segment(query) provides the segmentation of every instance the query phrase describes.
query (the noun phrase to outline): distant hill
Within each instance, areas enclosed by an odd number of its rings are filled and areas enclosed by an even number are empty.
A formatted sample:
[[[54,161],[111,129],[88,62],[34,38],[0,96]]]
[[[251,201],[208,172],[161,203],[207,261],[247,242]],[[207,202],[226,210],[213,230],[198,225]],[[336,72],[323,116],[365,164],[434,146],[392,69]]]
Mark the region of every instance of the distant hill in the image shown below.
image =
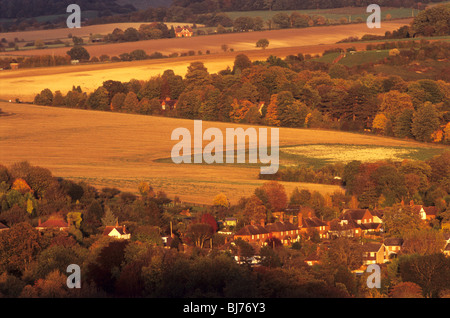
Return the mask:
[[[130,5],[134,6],[137,10],[144,10],[150,7],[168,7],[172,4],[172,0],[116,0],[116,3],[120,5]]]
[[[30,18],[44,16],[66,14],[67,6],[75,2],[72,0],[5,0],[0,0],[0,18],[5,19]],[[118,4],[117,1],[105,0],[77,0],[76,3],[85,11],[98,11],[101,16],[107,15],[127,13],[135,11],[137,10],[130,2],[140,2],[129,0],[128,1],[120,0],[125,3],[122,5]],[[147,1],[151,3],[153,1]]]
[[[304,0],[300,1],[296,0],[236,0],[222,1],[200,0],[174,0],[172,5],[191,9],[193,13],[202,13],[222,11],[222,12],[233,11],[275,10],[273,11],[286,10],[300,10],[325,9],[347,7],[365,7],[371,4],[377,4],[381,6],[392,7],[414,7],[427,5],[428,1],[418,0],[380,0],[376,1],[372,0]],[[431,2],[441,2],[444,0],[434,0]]]

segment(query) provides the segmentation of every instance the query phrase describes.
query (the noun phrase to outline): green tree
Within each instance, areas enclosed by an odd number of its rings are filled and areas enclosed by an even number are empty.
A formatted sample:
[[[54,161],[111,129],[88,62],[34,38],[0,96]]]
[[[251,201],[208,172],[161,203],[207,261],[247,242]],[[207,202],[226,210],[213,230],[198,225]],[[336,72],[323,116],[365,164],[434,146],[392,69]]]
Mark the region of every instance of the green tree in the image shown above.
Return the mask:
[[[54,98],[53,94],[51,90],[47,88],[47,89],[42,90],[41,93],[40,93],[36,95],[34,100],[34,104],[38,105],[51,106],[53,103],[53,98]]]
[[[87,104],[91,109],[100,110],[107,111],[105,110],[110,110],[108,92],[105,88],[101,86],[101,87],[97,88],[94,92],[90,94],[88,99],[87,100]]]
[[[415,112],[413,116],[412,122],[412,126],[411,130],[416,139],[420,141],[424,141],[428,142],[432,140],[431,134],[439,128],[440,124],[439,114],[434,105],[429,102],[427,102]]]
[[[89,53],[84,47],[80,46],[74,46],[71,50],[67,51],[67,53],[73,61],[74,60],[85,61],[89,61],[90,57],[90,55]]]

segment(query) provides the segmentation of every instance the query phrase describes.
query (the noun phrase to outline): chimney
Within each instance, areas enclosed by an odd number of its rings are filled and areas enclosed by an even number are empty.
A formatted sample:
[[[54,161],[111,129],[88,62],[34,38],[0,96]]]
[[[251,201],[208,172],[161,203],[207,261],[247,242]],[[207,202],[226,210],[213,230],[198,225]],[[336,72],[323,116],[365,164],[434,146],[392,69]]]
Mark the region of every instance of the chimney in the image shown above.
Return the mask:
[[[410,202],[410,206],[414,206],[414,201],[412,199]]]
[[[265,225],[265,220],[263,219],[260,220],[260,224],[263,228]]]
[[[298,219],[298,227],[301,228],[303,223],[302,220],[302,213],[298,213],[298,217],[297,215]]]
[[[41,225],[41,218],[39,218],[38,221],[38,227],[42,226]]]
[[[294,217],[295,216],[291,215],[289,217],[289,223],[293,224],[294,222],[293,221]]]

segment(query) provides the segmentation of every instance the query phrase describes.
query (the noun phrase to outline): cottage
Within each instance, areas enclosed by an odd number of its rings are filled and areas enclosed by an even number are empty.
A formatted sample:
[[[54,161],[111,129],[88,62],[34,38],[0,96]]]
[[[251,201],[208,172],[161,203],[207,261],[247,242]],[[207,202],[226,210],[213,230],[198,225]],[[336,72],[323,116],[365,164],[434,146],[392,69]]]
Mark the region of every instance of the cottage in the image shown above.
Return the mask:
[[[431,220],[435,218],[436,218],[436,211],[437,213],[436,207],[433,206],[425,207],[422,205],[418,205],[414,204],[414,201],[410,201],[410,205],[412,208],[414,212],[419,214],[422,220]]]
[[[103,235],[113,237],[119,239],[130,239],[131,235],[127,232],[125,226],[119,226],[117,222],[116,226],[106,226],[103,232]]]
[[[60,217],[56,216],[52,216],[54,217],[51,217],[46,221],[42,223],[40,218],[38,221],[38,226],[35,228],[40,231],[54,229],[61,231],[67,231],[69,228],[69,224],[64,220]]]

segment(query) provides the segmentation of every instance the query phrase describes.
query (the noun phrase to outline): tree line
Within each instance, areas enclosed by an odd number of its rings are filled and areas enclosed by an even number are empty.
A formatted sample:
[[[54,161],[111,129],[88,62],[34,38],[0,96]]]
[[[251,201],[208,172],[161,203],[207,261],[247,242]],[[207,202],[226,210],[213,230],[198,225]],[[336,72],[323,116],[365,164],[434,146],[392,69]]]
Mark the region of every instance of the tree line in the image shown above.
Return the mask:
[[[422,79],[405,81],[400,75],[375,75],[370,64],[349,68],[340,64],[319,63],[301,54],[288,56],[284,59],[271,56],[265,61],[251,61],[245,54],[237,54],[233,67],[211,75],[202,62],[191,63],[185,76],[176,75],[172,70],[165,71],[162,75],[153,77],[147,81],[132,80],[128,82],[108,81],[89,94],[74,89],[63,96],[61,92],[52,92],[46,89],[36,96],[35,103],[41,105],[49,105],[178,117],[183,118],[266,125],[284,127],[334,129],[345,131],[363,131],[369,129],[376,133],[403,138],[412,138],[420,141],[448,143],[450,135],[449,114],[450,101],[449,84],[443,80]],[[418,49],[400,49],[398,54],[394,52],[383,63],[394,65],[400,61],[412,62],[417,60],[432,59],[448,56],[450,45],[445,42],[421,42]],[[168,99],[176,101],[176,107],[162,108],[162,101]]]

